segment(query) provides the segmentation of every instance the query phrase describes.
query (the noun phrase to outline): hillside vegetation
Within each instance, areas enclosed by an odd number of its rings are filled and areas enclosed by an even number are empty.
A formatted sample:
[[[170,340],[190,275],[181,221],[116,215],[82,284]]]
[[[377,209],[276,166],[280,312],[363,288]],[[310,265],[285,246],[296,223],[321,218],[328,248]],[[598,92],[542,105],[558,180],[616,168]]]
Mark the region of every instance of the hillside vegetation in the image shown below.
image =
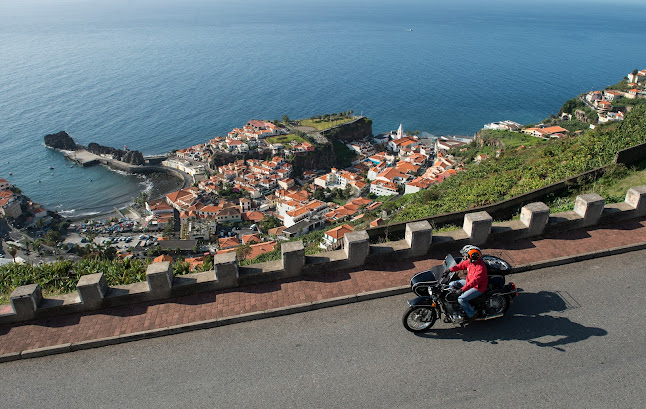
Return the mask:
[[[400,209],[390,222],[399,222],[486,205],[510,198],[604,165],[612,163],[617,151],[646,142],[646,103],[636,105],[621,123],[608,124],[569,138],[546,141],[506,131],[491,131],[484,133],[480,139],[471,143],[466,152],[452,152],[466,159],[473,158],[478,152],[489,153],[489,159],[479,164],[468,164],[466,170],[425,191],[403,197],[387,204],[394,209]],[[493,155],[495,149],[502,149],[499,158]],[[606,197],[612,201],[616,198]]]

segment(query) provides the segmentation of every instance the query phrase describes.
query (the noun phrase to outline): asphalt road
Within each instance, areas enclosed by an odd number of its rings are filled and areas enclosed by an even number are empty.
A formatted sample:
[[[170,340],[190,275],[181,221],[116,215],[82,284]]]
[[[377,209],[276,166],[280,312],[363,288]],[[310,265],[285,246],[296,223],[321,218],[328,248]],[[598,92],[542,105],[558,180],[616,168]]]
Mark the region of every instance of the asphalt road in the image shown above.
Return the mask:
[[[646,369],[646,301],[643,295],[646,287],[646,250],[515,275],[511,280],[524,289],[504,318],[473,324],[463,329],[439,322],[430,332],[420,337],[406,331],[400,323],[407,296],[398,296],[304,313],[84,351],[0,364],[0,397],[3,407],[33,407],[42,406],[74,408],[98,407],[181,408],[433,408],[438,407],[525,408],[636,408],[646,406],[646,383],[642,375]]]

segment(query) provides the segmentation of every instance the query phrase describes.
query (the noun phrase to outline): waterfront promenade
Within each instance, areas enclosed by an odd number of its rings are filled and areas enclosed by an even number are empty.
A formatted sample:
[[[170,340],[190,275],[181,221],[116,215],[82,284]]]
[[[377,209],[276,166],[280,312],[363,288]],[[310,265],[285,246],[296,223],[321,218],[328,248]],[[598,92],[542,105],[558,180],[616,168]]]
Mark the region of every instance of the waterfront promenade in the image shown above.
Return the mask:
[[[0,362],[83,349],[229,324],[308,310],[408,292],[408,280],[414,273],[440,263],[445,254],[431,253],[426,257],[329,273],[298,279],[291,279],[146,303],[104,309],[84,314],[76,314],[18,324],[0,326]],[[501,256],[510,262],[515,269],[523,271],[646,248],[646,216],[612,225],[602,225],[534,238],[491,244],[483,247],[484,253]],[[450,251],[457,255],[459,248]],[[611,279],[612,272],[604,272]],[[521,288],[523,283],[514,280]]]

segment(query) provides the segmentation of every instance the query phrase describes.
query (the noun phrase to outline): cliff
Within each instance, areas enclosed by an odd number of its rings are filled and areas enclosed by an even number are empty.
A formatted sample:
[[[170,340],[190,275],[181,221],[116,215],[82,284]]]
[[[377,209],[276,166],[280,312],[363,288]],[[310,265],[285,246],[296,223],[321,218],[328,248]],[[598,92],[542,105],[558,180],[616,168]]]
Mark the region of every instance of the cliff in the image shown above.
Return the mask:
[[[350,123],[341,125],[322,131],[323,136],[331,140],[339,140],[343,142],[348,142],[360,140],[368,137],[372,137],[372,120],[366,117],[362,117]]]
[[[331,144],[325,144],[316,147],[316,151],[303,154],[295,155],[292,161],[292,165],[296,173],[299,174],[305,170],[322,169],[328,169],[332,167],[339,166],[335,152]]]

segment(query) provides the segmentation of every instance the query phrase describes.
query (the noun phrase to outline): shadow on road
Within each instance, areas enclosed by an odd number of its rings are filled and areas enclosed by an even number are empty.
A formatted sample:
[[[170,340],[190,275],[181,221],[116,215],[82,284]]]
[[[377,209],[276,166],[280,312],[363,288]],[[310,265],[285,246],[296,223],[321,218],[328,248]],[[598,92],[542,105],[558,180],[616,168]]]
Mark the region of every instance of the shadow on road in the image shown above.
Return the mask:
[[[577,303],[557,292],[542,291],[538,293],[522,293],[512,305],[511,309],[505,317],[488,321],[477,321],[463,328],[458,326],[449,328],[431,328],[428,332],[418,335],[421,337],[447,339],[461,339],[467,342],[487,342],[493,344],[506,341],[525,341],[540,347],[551,347],[560,351],[565,351],[561,346],[578,342],[594,336],[607,336],[607,331],[601,328],[590,327],[574,322],[567,318],[549,315],[553,312],[559,312],[580,307]]]

